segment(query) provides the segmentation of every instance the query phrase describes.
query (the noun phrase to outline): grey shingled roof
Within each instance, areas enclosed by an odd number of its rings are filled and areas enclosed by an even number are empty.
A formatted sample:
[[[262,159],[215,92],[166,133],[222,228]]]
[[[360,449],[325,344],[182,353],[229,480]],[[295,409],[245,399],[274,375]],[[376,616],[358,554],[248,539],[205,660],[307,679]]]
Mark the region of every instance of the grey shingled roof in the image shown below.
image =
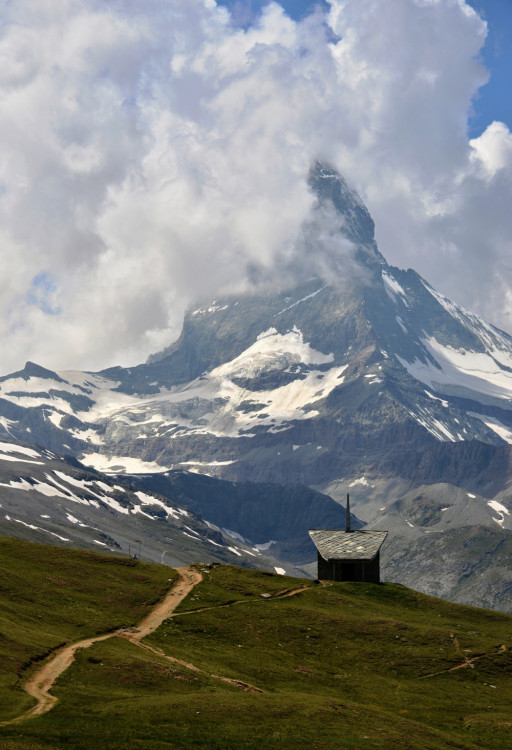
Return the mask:
[[[370,561],[374,559],[387,535],[387,531],[360,530],[348,532],[341,530],[310,530],[309,534],[320,554],[326,561],[339,560],[359,560]]]

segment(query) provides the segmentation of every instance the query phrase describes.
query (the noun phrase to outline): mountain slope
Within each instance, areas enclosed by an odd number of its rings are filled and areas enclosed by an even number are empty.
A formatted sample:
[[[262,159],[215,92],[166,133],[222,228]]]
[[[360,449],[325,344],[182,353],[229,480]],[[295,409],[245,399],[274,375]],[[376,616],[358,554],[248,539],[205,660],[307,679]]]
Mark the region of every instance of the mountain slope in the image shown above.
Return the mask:
[[[131,488],[121,485],[111,478],[86,468],[78,462],[24,445],[0,442],[0,533],[7,536],[65,546],[119,552],[170,565],[178,565],[197,560],[254,564],[273,570],[274,561],[257,549],[252,549],[252,542],[242,543],[178,504],[173,500],[133,483]]]
[[[512,613],[512,572],[509,567],[512,556],[512,519],[507,508],[496,500],[490,500],[446,484],[435,484],[416,488],[381,511],[372,523],[372,528],[391,529],[382,556],[382,565],[388,580],[399,580],[404,584],[428,594],[467,604],[476,602],[480,605]]]
[[[231,482],[180,470],[156,474],[146,474],[133,477],[119,476],[117,481],[132,489],[140,488],[158,493],[201,517],[233,537],[244,541],[252,550],[256,549],[281,561],[303,566],[316,558],[316,550],[307,532],[311,527],[336,528],[345,524],[345,510],[329,497],[304,486],[295,484],[279,485],[269,483]],[[362,524],[353,514],[351,522],[354,529],[360,528]]]
[[[64,747],[74,750],[151,747],[244,748],[371,748],[379,750],[410,746],[418,750],[500,750],[511,743],[509,707],[511,698],[510,616],[446,603],[395,585],[319,584],[224,565],[201,569],[203,579],[162,626],[139,645],[121,636],[78,651],[75,661],[52,688],[60,705],[35,721],[0,726],[0,744],[8,750],[37,750]],[[0,611],[1,629],[12,637],[8,648],[0,641],[4,671],[0,704],[0,719],[13,717],[26,697],[18,688],[41,658],[61,642],[136,622],[169,577],[170,569],[94,554],[59,549],[54,560],[50,548],[0,540],[0,556],[9,611]],[[52,632],[41,634],[33,625],[40,611]],[[22,571],[30,571],[38,561],[34,581],[18,573],[14,558]]]

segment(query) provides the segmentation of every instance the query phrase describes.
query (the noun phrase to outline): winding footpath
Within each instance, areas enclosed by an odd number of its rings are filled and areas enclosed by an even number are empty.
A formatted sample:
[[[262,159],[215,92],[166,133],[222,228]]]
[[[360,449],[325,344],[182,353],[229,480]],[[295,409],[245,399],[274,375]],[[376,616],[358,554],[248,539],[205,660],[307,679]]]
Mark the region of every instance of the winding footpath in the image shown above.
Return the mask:
[[[472,657],[466,657],[461,651],[458,640],[453,634],[451,634],[457,654],[464,660],[456,665],[440,671],[422,676],[422,679],[434,677],[442,674],[446,674],[461,669],[468,668],[473,668],[474,663],[486,657],[494,656],[507,650],[507,646],[503,644],[489,652]]]
[[[15,718],[0,723],[3,726],[20,722],[43,715],[52,709],[60,700],[49,692],[61,674],[74,662],[76,650],[88,648],[94,644],[115,637],[120,637],[145,650],[151,652],[168,661],[209,677],[231,685],[247,692],[262,693],[262,689],[237,679],[216,675],[188,662],[169,655],[159,649],[141,641],[159,627],[163,621],[171,617],[197,613],[210,609],[225,607],[243,603],[246,599],[178,613],[174,614],[174,610],[202,579],[201,573],[192,566],[186,566],[176,569],[179,576],[163,599],[151,610],[137,626],[117,629],[107,633],[87,638],[61,648],[27,680],[24,686],[25,691],[37,701],[35,705]],[[276,592],[274,599],[286,598],[303,592],[308,586],[304,585],[296,589]]]
[[[95,643],[114,637],[121,637],[128,638],[131,642],[139,644],[141,640],[159,627],[164,620],[168,618],[179,604],[202,579],[201,574],[190,565],[177,569],[179,577],[167,594],[135,628],[118,629],[105,634],[88,638],[66,646],[58,650],[54,656],[32,675],[24,686],[25,691],[37,701],[36,705],[20,715],[8,721],[0,723],[0,726],[16,723],[43,715],[52,709],[59,700],[49,692],[58,678],[73,662],[77,650],[88,648]]]

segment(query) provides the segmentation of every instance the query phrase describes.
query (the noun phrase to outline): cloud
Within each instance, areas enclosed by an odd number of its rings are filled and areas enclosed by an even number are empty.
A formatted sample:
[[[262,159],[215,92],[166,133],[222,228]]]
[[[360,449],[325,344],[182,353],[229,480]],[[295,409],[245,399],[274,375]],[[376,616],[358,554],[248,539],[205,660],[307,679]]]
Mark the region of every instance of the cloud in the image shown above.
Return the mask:
[[[0,38],[0,252],[6,271],[0,281],[0,336],[6,373],[30,359],[49,367],[95,369],[119,363],[135,365],[178,335],[184,308],[196,296],[246,286],[255,268],[267,271],[288,258],[290,269],[302,256],[301,228],[314,203],[306,182],[312,160],[330,159],[360,192],[374,216],[380,249],[391,263],[415,267],[441,291],[500,325],[512,327],[512,271],[510,264],[511,137],[505,125],[494,123],[478,139],[468,140],[466,128],[472,98],[487,76],[477,57],[486,35],[485,23],[461,0],[331,0],[329,14],[317,9],[300,22],[292,21],[276,3],[268,4],[247,28],[238,27],[227,10],[211,0],[114,0],[108,4],[98,0],[15,0],[3,5]],[[333,242],[329,239],[313,267],[332,267]]]
[[[359,3],[345,2],[332,3],[331,24],[341,38],[334,52],[344,84],[353,90],[352,118],[361,126],[356,144],[340,142],[336,162],[347,165],[344,171],[366,200],[376,224],[376,236],[384,256],[395,265],[415,268],[443,293],[502,327],[512,330],[511,290],[512,286],[511,248],[512,218],[506,207],[512,199],[512,137],[504,123],[492,123],[478,139],[468,140],[467,127],[472,98],[488,78],[477,57],[487,31],[485,23],[463,2],[444,0],[398,0],[390,6],[368,0]]]

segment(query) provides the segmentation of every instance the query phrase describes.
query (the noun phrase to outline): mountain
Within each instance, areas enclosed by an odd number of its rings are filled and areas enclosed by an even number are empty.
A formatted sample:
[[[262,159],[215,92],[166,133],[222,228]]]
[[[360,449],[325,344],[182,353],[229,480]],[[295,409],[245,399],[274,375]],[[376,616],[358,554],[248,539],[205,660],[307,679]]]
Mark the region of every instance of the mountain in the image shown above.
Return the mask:
[[[418,465],[419,457],[445,443],[453,444],[448,464],[460,463],[459,480],[473,462],[465,444],[472,441],[495,447],[508,467],[512,437],[512,338],[448,301],[412,270],[404,271],[388,266],[374,244],[372,220],[363,204],[350,192],[341,177],[321,163],[312,172],[310,183],[317,197],[317,234],[321,234],[321,218],[327,210],[337,212],[343,223],[338,233],[349,274],[330,281],[316,277],[271,293],[218,298],[188,311],[179,341],[147,363],[133,368],[112,368],[101,373],[52,372],[28,362],[24,370],[0,379],[0,417],[5,432],[62,453],[71,453],[95,468],[113,472],[190,467],[229,479],[321,484],[373,471],[396,474],[415,481],[439,479],[439,465]],[[312,228],[307,242],[314,248]],[[490,481],[487,475],[473,481]]]
[[[251,547],[284,563],[291,563],[297,566],[304,566],[316,558],[316,549],[307,532],[311,526],[322,528],[334,528],[345,525],[345,510],[331,498],[305,486],[296,484],[280,485],[271,483],[233,482],[209,477],[205,475],[179,470],[155,474],[146,474],[134,476],[119,475],[116,480],[129,488],[148,490],[166,498],[195,513],[227,534],[244,542]],[[362,527],[363,523],[352,514],[351,523],[354,530]]]
[[[490,528],[499,540],[510,532],[512,500],[512,338],[439,294],[414,271],[389,266],[375,244],[374,225],[367,208],[339,174],[326,163],[317,163],[310,173],[310,187],[317,200],[299,252],[308,262],[283,265],[275,280],[262,291],[219,297],[194,305],[185,316],[182,333],[174,344],[135,368],[111,368],[100,373],[52,372],[30,362],[19,372],[0,378],[0,427],[5,441],[17,440],[71,457],[108,476],[155,474],[183,470],[237,483],[250,482],[308,486],[343,502],[347,490],[353,493],[355,514],[365,522],[380,523],[382,512],[421,486],[446,484],[481,498],[482,508],[492,501],[504,510],[482,519],[481,506],[474,502],[467,513],[453,519],[459,528]],[[392,511],[385,520],[399,531],[393,561],[410,554],[410,544],[421,544]],[[225,526],[245,538],[247,531],[240,514]],[[446,548],[454,560],[462,555],[455,537]],[[442,595],[458,597],[456,582]],[[428,574],[423,572],[416,585],[428,587]],[[402,578],[403,570],[399,562],[389,568]],[[502,607],[503,591],[492,600]],[[272,519],[272,502],[268,500],[267,516]]]
[[[487,499],[448,484],[432,484],[415,488],[380,512],[379,516],[373,519],[372,528],[391,529],[382,556],[382,565],[389,580],[396,580],[433,596],[446,598],[467,604],[473,604],[510,612],[512,599],[512,572],[509,565],[512,555],[512,530],[507,509],[499,501]]]
[[[26,445],[1,442],[0,450],[0,534],[13,537],[63,546],[128,553],[144,559],[171,565],[181,565],[198,559],[215,562],[234,562],[249,564],[256,558],[260,567],[273,570],[272,560],[258,549],[243,543],[200,518],[194,513],[158,494],[135,487],[131,490],[113,479],[81,465],[75,460],[58,456],[50,451],[31,448]]]
[[[310,523],[322,526],[336,526],[344,521],[344,512],[333,499],[304,486],[290,486],[228,482],[179,470],[153,474],[111,476],[86,467],[71,457],[59,456],[48,450],[13,442],[0,442],[0,534],[39,542],[143,555],[143,559],[177,566],[198,560],[209,562],[227,562],[296,574],[305,574],[300,566],[309,563],[314,556],[314,548],[307,533]],[[353,517],[354,529],[362,523]]]

